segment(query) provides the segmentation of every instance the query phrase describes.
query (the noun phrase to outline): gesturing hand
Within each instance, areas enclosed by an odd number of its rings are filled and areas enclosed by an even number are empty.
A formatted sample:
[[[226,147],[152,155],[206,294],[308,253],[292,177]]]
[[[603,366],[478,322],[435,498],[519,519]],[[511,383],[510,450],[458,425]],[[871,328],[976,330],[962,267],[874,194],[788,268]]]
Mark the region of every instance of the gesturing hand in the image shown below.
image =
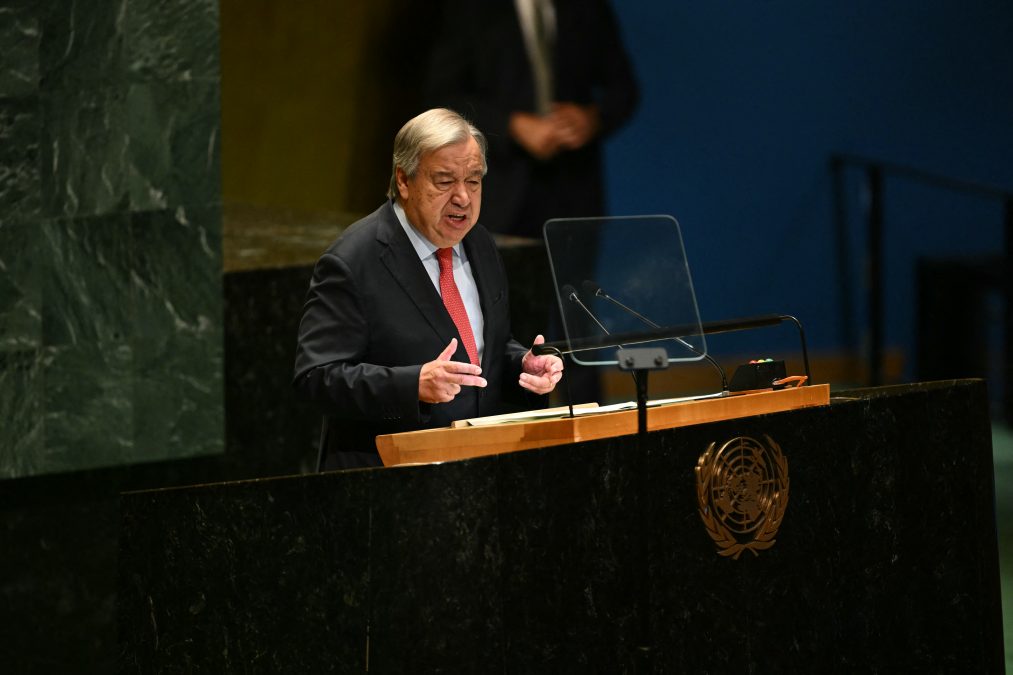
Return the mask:
[[[442,403],[452,401],[460,391],[462,386],[472,386],[485,387],[488,383],[481,376],[481,367],[472,364],[449,360],[457,348],[457,339],[453,338],[447,346],[436,359],[423,365],[420,372],[419,383],[419,400],[426,403]]]
[[[519,385],[524,388],[537,394],[546,394],[552,391],[563,375],[563,362],[558,356],[552,355],[535,356],[530,349],[522,359],[522,372],[519,378]],[[537,335],[532,345],[542,344],[546,341],[542,335]]]

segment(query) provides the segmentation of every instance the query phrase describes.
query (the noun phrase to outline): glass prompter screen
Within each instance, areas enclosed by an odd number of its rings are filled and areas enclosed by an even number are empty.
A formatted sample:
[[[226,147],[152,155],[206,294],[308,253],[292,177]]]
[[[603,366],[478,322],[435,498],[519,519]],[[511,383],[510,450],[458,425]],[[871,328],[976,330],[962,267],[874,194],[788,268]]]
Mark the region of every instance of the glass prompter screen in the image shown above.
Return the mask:
[[[664,215],[596,218],[552,219],[544,224],[544,235],[568,353],[577,363],[588,365],[616,365],[618,348],[664,348],[670,363],[701,360],[707,351],[679,225],[673,217]]]

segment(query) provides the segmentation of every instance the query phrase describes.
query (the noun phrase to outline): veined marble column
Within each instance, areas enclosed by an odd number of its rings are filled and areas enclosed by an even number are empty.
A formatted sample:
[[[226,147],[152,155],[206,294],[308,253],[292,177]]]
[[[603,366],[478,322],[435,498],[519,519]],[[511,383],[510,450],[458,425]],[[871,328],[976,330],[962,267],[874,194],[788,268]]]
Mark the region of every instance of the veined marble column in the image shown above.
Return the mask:
[[[0,7],[0,47],[5,55],[0,70],[0,420],[0,479],[219,453],[223,451],[223,387],[218,10],[215,0],[183,0],[171,3],[135,0],[96,3],[16,0]]]

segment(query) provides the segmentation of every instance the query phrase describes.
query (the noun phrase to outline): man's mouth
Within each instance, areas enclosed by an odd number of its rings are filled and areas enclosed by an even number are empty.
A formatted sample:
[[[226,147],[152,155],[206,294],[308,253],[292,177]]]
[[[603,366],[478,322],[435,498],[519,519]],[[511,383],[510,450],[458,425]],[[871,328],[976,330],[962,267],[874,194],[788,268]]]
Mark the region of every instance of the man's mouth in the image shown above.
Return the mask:
[[[464,223],[468,217],[464,214],[458,214],[450,213],[452,214],[447,214],[447,218],[452,221],[456,223]]]

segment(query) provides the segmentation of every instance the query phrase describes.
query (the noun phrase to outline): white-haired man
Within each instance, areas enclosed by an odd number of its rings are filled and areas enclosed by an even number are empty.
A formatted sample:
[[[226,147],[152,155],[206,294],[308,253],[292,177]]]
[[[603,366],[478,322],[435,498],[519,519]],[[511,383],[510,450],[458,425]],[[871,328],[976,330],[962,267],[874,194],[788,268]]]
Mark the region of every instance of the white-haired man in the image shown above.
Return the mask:
[[[480,131],[451,109],[436,108],[407,121],[395,138],[389,201],[345,231],[320,258],[315,267],[299,331],[294,386],[302,396],[316,403],[325,415],[319,467],[324,470],[380,465],[374,437],[381,434],[445,426],[456,420],[503,412],[509,401],[525,406],[524,393],[548,394],[562,376],[563,362],[556,356],[536,356],[510,336],[507,283],[501,259],[490,234],[478,222],[485,169],[485,140]]]

